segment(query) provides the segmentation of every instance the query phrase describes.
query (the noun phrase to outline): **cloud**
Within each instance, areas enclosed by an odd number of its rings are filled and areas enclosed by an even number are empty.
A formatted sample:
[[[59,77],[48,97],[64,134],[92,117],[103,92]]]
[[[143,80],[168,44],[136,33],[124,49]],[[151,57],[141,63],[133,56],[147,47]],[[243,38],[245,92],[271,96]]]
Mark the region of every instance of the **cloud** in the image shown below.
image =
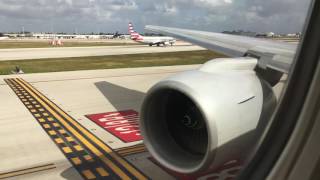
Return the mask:
[[[212,6],[210,7],[215,7],[227,4],[232,4],[233,1],[231,0],[194,0],[194,3],[198,5],[200,5],[205,7]]]
[[[60,31],[73,32],[75,28],[80,32],[91,32],[104,31],[113,32],[117,31],[124,32],[127,30],[127,22],[131,20],[139,31],[143,31],[144,25],[151,24],[214,31],[218,31],[239,29],[256,31],[293,32],[301,31],[306,15],[309,2],[298,0],[196,0],[164,0],[160,1],[154,0],[2,0],[0,3],[0,23],[6,25],[0,27],[0,31],[16,31],[20,30],[22,26],[31,31]]]

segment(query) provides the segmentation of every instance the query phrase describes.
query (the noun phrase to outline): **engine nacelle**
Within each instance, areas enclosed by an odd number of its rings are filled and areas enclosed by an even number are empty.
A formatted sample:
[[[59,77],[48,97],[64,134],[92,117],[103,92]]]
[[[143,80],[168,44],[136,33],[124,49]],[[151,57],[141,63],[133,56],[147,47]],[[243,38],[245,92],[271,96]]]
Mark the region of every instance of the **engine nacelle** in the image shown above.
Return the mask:
[[[263,128],[269,119],[276,105],[276,99],[271,86],[266,82],[258,77],[254,70],[257,63],[257,59],[251,58],[222,58],[209,61],[197,70],[189,71],[178,74],[161,81],[151,88],[147,94],[142,105],[140,125],[141,131],[144,138],[144,142],[148,150],[155,159],[164,166],[174,171],[185,173],[193,173],[216,168],[229,161],[236,160],[244,162],[248,157],[254,146],[259,132],[254,130],[258,128]]]

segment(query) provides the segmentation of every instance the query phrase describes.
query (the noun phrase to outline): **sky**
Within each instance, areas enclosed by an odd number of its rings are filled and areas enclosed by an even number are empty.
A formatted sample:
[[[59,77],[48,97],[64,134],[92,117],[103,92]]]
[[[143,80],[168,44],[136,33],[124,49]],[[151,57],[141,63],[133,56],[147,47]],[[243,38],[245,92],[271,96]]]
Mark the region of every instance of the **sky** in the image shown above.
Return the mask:
[[[216,32],[227,30],[246,30],[260,32],[293,33],[301,31],[304,24],[309,5],[310,0],[0,0],[0,32],[13,32],[22,31],[23,27],[25,31],[38,32],[57,32],[78,33],[117,32],[126,33],[128,28],[128,22],[132,22],[137,32],[144,32],[144,25],[158,25]]]

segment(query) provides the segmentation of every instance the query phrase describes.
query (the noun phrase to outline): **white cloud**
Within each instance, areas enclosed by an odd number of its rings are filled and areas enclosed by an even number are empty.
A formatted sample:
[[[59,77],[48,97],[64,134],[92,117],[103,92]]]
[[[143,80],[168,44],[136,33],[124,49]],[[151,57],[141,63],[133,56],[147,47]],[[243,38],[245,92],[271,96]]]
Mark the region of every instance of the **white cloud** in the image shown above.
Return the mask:
[[[303,24],[308,5],[308,1],[294,0],[222,0],[164,0],[160,1],[154,0],[0,0],[0,23],[7,26],[0,26],[0,31],[7,29],[14,31],[19,30],[23,23],[27,28],[34,31],[39,31],[36,29],[50,30],[50,24],[54,24],[56,31],[73,31],[76,25],[79,30],[92,32],[97,29],[101,29],[112,32],[117,30],[125,32],[127,28],[127,21],[134,21],[137,30],[142,31],[145,24],[152,24],[214,31],[218,31],[238,29],[260,31],[291,32],[299,31]]]
[[[200,6],[209,6],[214,7],[221,6],[227,4],[231,4],[232,2],[232,0],[194,0],[195,3]]]

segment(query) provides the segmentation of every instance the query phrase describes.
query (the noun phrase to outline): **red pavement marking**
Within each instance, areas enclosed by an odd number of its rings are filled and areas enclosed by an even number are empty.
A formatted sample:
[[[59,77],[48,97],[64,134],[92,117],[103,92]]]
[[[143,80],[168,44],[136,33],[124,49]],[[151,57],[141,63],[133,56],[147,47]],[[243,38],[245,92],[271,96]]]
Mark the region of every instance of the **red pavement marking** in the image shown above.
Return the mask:
[[[126,143],[131,142],[138,141],[142,140],[142,137],[140,133],[138,121],[139,117],[137,112],[133,110],[126,110],[122,111],[110,112],[96,114],[86,115],[87,118],[94,122],[101,127],[121,140]]]

